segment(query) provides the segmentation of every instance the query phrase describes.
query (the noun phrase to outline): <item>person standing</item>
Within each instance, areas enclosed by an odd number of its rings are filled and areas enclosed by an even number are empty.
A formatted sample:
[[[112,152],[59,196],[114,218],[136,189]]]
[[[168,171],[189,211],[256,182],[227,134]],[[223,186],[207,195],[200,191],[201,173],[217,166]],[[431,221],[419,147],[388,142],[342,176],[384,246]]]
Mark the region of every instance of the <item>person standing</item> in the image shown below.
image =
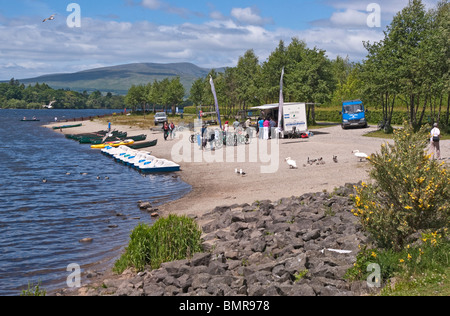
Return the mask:
[[[173,122],[171,122],[170,126],[169,124],[170,135],[170,139],[174,139],[174,134],[175,126]]]
[[[164,140],[166,140],[166,142],[169,134],[169,130],[170,130],[167,120],[166,123],[165,121],[163,126],[164,136]]]
[[[264,133],[264,140],[268,140],[269,138],[269,136],[270,122],[268,118],[266,118],[263,123]]]
[[[431,149],[434,159],[440,159],[440,131],[438,127],[438,123],[435,123],[432,130],[431,131],[431,140],[430,138],[431,144]]]
[[[234,129],[235,133],[238,129],[240,125],[240,123],[237,118],[236,118],[233,124]]]
[[[275,129],[277,125],[277,124],[272,117],[271,119],[270,117],[270,123],[269,138],[271,139],[275,138]]]
[[[258,121],[258,127],[259,139],[263,139],[264,133],[264,122],[263,118],[260,118]]]

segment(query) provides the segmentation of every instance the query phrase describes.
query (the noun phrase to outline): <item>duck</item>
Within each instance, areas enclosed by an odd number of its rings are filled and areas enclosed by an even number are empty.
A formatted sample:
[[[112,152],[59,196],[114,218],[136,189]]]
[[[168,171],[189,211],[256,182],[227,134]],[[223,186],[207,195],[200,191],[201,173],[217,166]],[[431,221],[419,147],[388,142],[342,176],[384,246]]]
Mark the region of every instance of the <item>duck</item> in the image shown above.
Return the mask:
[[[367,154],[363,153],[358,150],[356,150],[352,151],[353,154],[362,161],[362,159],[367,159],[369,156]]]
[[[47,183],[48,182],[46,178],[43,178],[42,181],[43,183]]]

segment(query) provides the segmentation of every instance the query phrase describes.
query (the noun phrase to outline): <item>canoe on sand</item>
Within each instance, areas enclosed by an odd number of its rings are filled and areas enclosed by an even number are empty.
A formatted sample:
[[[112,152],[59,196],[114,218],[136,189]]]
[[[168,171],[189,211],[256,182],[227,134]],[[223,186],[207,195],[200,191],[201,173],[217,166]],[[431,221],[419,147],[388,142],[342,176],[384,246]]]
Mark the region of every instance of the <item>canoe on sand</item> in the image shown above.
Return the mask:
[[[96,149],[102,149],[108,146],[113,147],[125,146],[132,145],[134,144],[134,140],[123,140],[125,141],[120,141],[105,143],[96,145],[92,145],[91,148]]]

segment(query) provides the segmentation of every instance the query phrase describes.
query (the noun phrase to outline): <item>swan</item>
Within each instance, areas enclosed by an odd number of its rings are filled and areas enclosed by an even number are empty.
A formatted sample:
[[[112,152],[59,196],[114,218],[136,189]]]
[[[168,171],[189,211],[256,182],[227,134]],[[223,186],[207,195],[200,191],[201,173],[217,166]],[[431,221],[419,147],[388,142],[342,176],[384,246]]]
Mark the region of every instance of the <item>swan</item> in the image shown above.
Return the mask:
[[[366,159],[370,156],[366,155],[368,154],[362,153],[358,150],[355,150],[351,152],[353,153],[353,154],[362,161],[362,159]]]
[[[284,160],[287,162],[291,169],[297,169],[297,166],[296,161],[292,160],[291,157],[289,157]]]

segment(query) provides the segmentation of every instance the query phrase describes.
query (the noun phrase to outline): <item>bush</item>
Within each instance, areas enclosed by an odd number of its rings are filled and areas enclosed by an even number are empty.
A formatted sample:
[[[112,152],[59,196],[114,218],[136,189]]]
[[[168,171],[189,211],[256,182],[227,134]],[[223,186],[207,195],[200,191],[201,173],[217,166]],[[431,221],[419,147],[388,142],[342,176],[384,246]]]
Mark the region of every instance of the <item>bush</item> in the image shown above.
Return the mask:
[[[391,250],[370,249],[366,246],[362,248],[358,254],[357,259],[353,267],[348,270],[345,277],[352,281],[366,279],[371,272],[367,272],[367,267],[371,264],[375,263],[380,266],[381,278],[384,283],[391,278],[397,276],[407,280],[414,276],[420,275],[430,271],[441,275],[445,274],[445,270],[450,266],[450,241],[446,238],[447,230],[441,233],[433,232],[423,233],[419,244],[414,246],[407,245],[402,251],[398,252]]]
[[[429,141],[429,135],[424,127],[415,134],[409,125],[405,124],[402,130],[395,131],[394,135],[395,145],[382,145],[381,152],[373,155],[369,158],[372,168],[370,175],[375,183],[369,185],[364,183],[356,189],[358,193],[355,197],[356,210],[352,211],[355,216],[359,217],[363,228],[368,231],[380,247],[391,249],[398,251],[402,250],[407,242],[409,236],[418,231],[430,229],[438,231],[449,227],[450,211],[450,178],[444,163],[440,164],[436,160],[431,160],[426,151]]]
[[[170,215],[169,217],[160,219],[151,227],[145,224],[139,224],[133,231],[131,235],[129,244],[125,252],[115,264],[114,271],[121,274],[127,267],[133,267],[139,271],[143,271],[147,265],[154,269],[158,269],[162,263],[172,261],[184,259],[189,257],[198,252],[202,251],[201,242],[201,232],[195,221],[185,216]]]

